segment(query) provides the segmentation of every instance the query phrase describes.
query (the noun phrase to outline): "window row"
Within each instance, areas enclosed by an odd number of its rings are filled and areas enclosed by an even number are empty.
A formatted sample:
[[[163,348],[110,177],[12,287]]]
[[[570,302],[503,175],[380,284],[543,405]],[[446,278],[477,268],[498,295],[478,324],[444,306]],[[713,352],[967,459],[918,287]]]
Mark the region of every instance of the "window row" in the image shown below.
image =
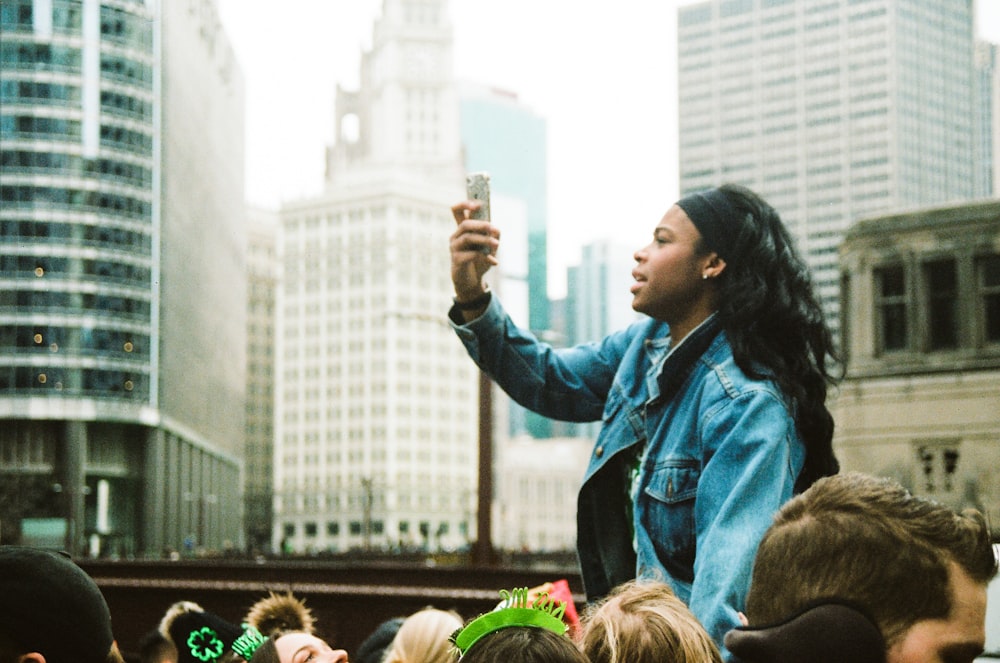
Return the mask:
[[[94,159],[86,159],[80,155],[61,152],[41,152],[26,150],[0,150],[0,168],[9,173],[42,171],[47,174],[61,174],[69,176],[84,176],[118,180],[134,186],[145,187],[152,186],[152,171],[148,167],[121,160],[104,158]]]
[[[67,279],[80,279],[106,281],[117,281],[131,286],[140,287],[148,286],[150,282],[150,268],[121,261],[70,258],[59,256],[9,255],[0,254],[0,276],[6,277],[15,276],[25,276],[32,273],[38,278]]]
[[[79,142],[82,135],[82,124],[80,120],[57,117],[50,117],[30,115],[6,115],[0,115],[0,137],[8,139],[23,139],[27,140],[36,139],[75,142]]]
[[[360,536],[366,533],[379,536],[385,533],[385,523],[381,520],[374,519],[367,522],[352,520],[347,523],[347,532],[352,536]],[[432,536],[441,537],[449,534],[450,526],[449,522],[440,522],[435,529],[429,521],[420,521],[415,529],[421,538],[426,539]],[[302,534],[307,537],[318,537],[318,524],[312,521],[302,522]],[[326,528],[326,536],[340,536],[342,527],[340,521],[327,521]],[[284,537],[289,538],[296,536],[297,532],[297,527],[295,523],[285,523],[282,529]],[[409,537],[412,532],[409,521],[399,521],[398,532],[402,537]],[[459,526],[463,533],[467,530],[467,523],[463,521]]]
[[[35,105],[79,105],[81,101],[80,86],[60,83],[5,79],[0,82],[0,102],[7,104],[18,102],[29,102]]]
[[[115,295],[87,293],[75,293],[59,290],[41,289],[43,290],[11,289],[0,291],[0,310],[12,308],[22,308],[41,313],[57,309],[61,315],[81,315],[85,314],[148,321],[150,314],[150,303],[145,300]]]
[[[82,124],[80,120],[58,117],[50,117],[30,115],[1,115],[0,120],[0,136],[10,139],[37,140],[48,140],[74,142],[80,142],[82,135]],[[129,129],[115,125],[102,124],[100,128],[100,139],[103,146],[123,150],[130,153],[148,157],[152,156],[153,137],[148,133]]]
[[[151,122],[153,117],[153,107],[150,102],[137,96],[106,90],[101,90],[101,110],[110,114],[134,119],[144,122]]]
[[[53,187],[36,187],[24,185],[20,186],[0,186],[0,202],[13,208],[43,208],[64,207],[90,209],[103,213],[138,220],[148,220],[152,213],[152,206],[150,202],[126,196],[98,191],[90,191]]]
[[[102,76],[115,80],[121,83],[132,84],[143,89],[152,90],[153,82],[153,68],[150,64],[119,55],[101,53],[100,69]]]
[[[39,325],[0,325],[0,352],[6,352],[29,349],[43,350],[48,353],[113,356],[118,355],[128,358],[144,360],[149,350],[149,336],[128,331],[76,326],[72,327]]]
[[[955,257],[923,261],[915,267],[902,263],[885,265],[875,270],[875,306],[878,353],[939,351],[986,344],[1000,343],[1000,254],[976,258],[971,278],[965,278]],[[971,307],[975,315],[964,315],[963,307]]]
[[[150,49],[152,45],[152,24],[149,19],[113,7],[101,6],[100,29],[102,38],[111,42],[144,50]]]
[[[62,45],[42,43],[6,41],[0,44],[0,61],[6,71],[25,70],[39,72],[60,72],[79,73],[81,69],[82,58],[81,49]]]
[[[82,49],[58,44],[27,42],[6,42],[0,45],[0,57],[5,69],[9,71],[18,71],[72,73],[79,74],[82,70]],[[136,86],[146,90],[152,90],[153,80],[153,68],[151,64],[120,55],[109,53],[100,53],[100,69],[102,76],[120,83]]]
[[[147,397],[149,393],[149,382],[147,376],[123,371],[53,367],[19,366],[0,366],[0,394],[9,396],[18,394],[27,395],[44,392],[58,392],[63,395],[95,398],[108,397],[134,399]]]
[[[0,25],[6,31],[15,32],[19,31],[28,32],[33,32],[34,26],[34,0],[5,0],[0,6]],[[78,33],[82,28],[82,5],[80,0],[53,0],[51,4],[52,22],[52,28],[55,33]]]
[[[151,237],[146,233],[107,224],[96,225],[24,220],[0,220],[0,237],[8,241],[15,241],[19,244],[32,243],[48,243],[67,245],[117,249],[149,255],[151,250]]]

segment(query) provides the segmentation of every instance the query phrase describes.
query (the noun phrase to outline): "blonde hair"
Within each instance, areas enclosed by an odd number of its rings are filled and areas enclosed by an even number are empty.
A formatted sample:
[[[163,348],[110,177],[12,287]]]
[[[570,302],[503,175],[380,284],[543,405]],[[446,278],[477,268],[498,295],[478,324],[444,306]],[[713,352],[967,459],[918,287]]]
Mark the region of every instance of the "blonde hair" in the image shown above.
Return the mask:
[[[702,625],[666,583],[656,581],[630,581],[619,586],[604,600],[588,608],[583,616],[579,641],[581,649],[592,663],[723,663],[719,650]]]
[[[456,612],[429,608],[425,608],[411,615],[404,620],[390,645],[382,663],[452,663],[457,660],[457,655],[449,638],[457,630],[463,626],[463,620]]]

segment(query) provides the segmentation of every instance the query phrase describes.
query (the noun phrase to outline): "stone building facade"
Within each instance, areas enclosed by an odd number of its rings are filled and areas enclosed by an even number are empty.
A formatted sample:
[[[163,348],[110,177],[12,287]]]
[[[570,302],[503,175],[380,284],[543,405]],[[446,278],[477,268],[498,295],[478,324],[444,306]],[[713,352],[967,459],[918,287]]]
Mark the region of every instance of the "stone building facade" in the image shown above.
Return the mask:
[[[914,492],[960,508],[975,507],[986,511],[996,531],[1000,531],[1000,278],[1000,199],[946,206],[860,220],[850,229],[841,248],[843,353],[846,359],[846,376],[832,402],[836,423],[835,444],[843,469],[864,471],[896,478]]]

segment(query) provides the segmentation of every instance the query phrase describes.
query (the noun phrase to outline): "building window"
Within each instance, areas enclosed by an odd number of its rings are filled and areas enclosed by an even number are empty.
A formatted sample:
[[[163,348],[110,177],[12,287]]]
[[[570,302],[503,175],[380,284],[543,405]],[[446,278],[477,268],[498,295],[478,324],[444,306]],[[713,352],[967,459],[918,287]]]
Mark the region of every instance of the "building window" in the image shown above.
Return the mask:
[[[885,267],[875,270],[876,292],[876,310],[878,322],[879,351],[886,352],[905,350],[908,346],[906,284],[904,266],[898,265]]]
[[[983,315],[983,334],[985,343],[1000,343],[1000,255],[991,255],[981,258],[978,262],[978,273],[979,293]]]
[[[335,521],[327,522],[327,534],[330,536],[339,536],[339,522]]]
[[[315,537],[317,534],[317,524],[314,522],[307,522],[304,526],[304,532],[307,537]]]
[[[295,535],[295,523],[284,523],[284,537],[291,537]]]
[[[349,530],[351,535],[357,536],[362,534],[362,523],[359,521],[351,521],[349,525]]]
[[[955,489],[954,481],[960,457],[957,440],[921,440],[914,443],[917,459],[922,477],[921,488],[920,492],[929,494],[936,493],[952,493]]]
[[[956,348],[958,344],[957,317],[957,281],[955,261],[950,258],[926,263],[923,268],[927,298],[927,329],[929,349],[936,350]]]

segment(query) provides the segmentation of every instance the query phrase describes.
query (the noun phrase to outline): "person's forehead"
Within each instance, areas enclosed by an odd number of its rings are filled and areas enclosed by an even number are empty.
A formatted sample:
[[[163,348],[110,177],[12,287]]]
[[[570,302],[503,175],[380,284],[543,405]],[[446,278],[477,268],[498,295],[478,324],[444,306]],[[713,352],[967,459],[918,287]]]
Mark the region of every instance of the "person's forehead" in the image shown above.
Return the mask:
[[[684,210],[675,204],[669,208],[657,224],[655,230],[663,230],[676,233],[689,232],[697,232],[696,228]]]

